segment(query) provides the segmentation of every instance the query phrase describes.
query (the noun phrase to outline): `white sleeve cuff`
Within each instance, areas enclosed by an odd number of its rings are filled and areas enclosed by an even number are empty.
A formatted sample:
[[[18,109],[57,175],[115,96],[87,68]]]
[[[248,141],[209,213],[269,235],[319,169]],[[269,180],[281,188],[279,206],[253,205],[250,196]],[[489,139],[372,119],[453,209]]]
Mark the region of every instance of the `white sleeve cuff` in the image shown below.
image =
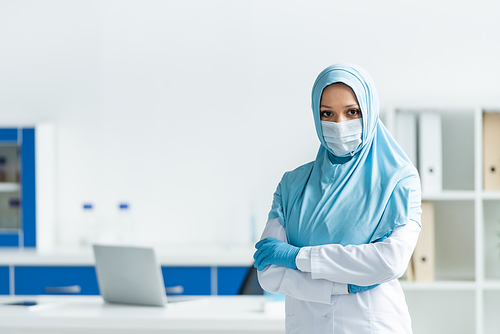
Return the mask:
[[[298,269],[303,272],[311,272],[311,247],[302,247],[299,252],[296,258],[296,264]],[[333,282],[331,292],[332,295],[344,294],[348,294],[348,284],[338,283]]]
[[[302,247],[297,255],[296,260],[296,265],[299,270],[303,272],[311,272],[311,247]]]
[[[348,285],[347,284],[339,283],[334,282],[332,288],[332,295],[345,294],[349,294],[348,287]]]

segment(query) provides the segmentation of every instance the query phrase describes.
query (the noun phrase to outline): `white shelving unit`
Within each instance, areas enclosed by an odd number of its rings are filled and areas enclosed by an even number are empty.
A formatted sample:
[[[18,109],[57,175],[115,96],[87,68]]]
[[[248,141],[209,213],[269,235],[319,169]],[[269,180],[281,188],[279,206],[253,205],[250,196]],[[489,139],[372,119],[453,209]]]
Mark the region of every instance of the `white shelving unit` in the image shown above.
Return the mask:
[[[425,112],[440,113],[442,122],[443,182],[443,191],[436,193],[422,193],[422,201],[433,201],[435,209],[435,232],[436,280],[432,282],[409,282],[401,281],[412,317],[414,334],[440,334],[444,333],[465,334],[500,334],[500,252],[500,191],[483,191],[483,163],[482,108],[461,110],[453,109],[390,109],[386,114],[385,123],[393,134],[396,118],[403,113],[419,114]]]

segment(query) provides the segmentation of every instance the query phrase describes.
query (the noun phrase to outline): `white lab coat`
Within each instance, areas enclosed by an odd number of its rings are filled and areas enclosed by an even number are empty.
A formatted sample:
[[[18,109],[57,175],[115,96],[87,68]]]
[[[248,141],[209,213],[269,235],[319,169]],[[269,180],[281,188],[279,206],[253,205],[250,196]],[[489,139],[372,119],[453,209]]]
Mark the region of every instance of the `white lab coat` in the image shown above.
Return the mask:
[[[410,220],[406,225],[396,228],[388,238],[381,242],[368,244],[343,246],[335,244],[301,248],[296,259],[298,270],[274,265],[269,266],[258,273],[259,282],[266,291],[273,293],[286,294],[286,334],[293,334],[412,334],[411,321],[403,292],[397,279],[404,273],[417,241],[420,227],[415,221]],[[268,222],[261,238],[272,237],[286,242],[286,231],[279,221],[278,217]],[[365,286],[381,284],[377,287],[367,291],[349,294],[347,290],[347,283]]]

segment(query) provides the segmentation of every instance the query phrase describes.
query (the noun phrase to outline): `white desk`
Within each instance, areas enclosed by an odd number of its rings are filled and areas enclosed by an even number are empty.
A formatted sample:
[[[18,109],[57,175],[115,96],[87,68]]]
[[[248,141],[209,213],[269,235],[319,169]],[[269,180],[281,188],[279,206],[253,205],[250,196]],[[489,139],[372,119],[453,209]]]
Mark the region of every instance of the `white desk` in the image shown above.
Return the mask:
[[[91,333],[95,334],[112,333],[169,333],[196,334],[235,333],[242,334],[258,333],[271,334],[284,333],[285,324],[284,307],[284,302],[273,302],[273,311],[264,312],[264,296],[209,296],[193,301],[170,304],[165,308],[122,305],[104,303],[100,296],[57,296],[29,297],[17,296],[15,297],[0,297],[0,303],[4,303],[15,299],[38,300],[47,305],[37,310],[30,310],[20,306],[0,306],[0,333],[19,334],[62,334]]]

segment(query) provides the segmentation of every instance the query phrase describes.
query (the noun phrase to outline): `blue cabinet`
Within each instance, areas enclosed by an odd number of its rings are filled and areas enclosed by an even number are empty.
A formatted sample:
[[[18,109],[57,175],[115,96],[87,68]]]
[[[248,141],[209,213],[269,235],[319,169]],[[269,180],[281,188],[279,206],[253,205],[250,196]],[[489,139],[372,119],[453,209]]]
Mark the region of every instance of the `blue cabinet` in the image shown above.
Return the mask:
[[[173,267],[162,267],[162,271],[165,287],[182,286],[184,291],[183,291],[182,295],[211,295],[211,267]]]
[[[15,295],[38,295],[55,294],[78,295],[99,295],[99,292],[95,268],[92,266],[16,266],[14,269],[15,283]]]
[[[15,266],[14,271],[15,295],[39,295],[54,294],[77,295],[99,295],[99,291],[95,267],[91,266]],[[162,267],[162,271],[164,282],[166,287],[183,286],[183,291],[182,295],[211,295],[211,267]],[[2,290],[3,274],[2,267],[0,267],[0,293],[9,294],[9,274],[8,267],[6,267],[4,290]]]
[[[0,269],[0,295],[8,295],[10,291],[9,290],[10,284],[9,271],[9,267],[5,266],[1,266]]]
[[[244,280],[248,272],[249,268],[245,266],[246,267],[217,267],[217,289],[218,295],[237,295],[241,288]]]
[[[0,128],[0,247],[36,247],[36,214],[35,191],[35,128]]]

